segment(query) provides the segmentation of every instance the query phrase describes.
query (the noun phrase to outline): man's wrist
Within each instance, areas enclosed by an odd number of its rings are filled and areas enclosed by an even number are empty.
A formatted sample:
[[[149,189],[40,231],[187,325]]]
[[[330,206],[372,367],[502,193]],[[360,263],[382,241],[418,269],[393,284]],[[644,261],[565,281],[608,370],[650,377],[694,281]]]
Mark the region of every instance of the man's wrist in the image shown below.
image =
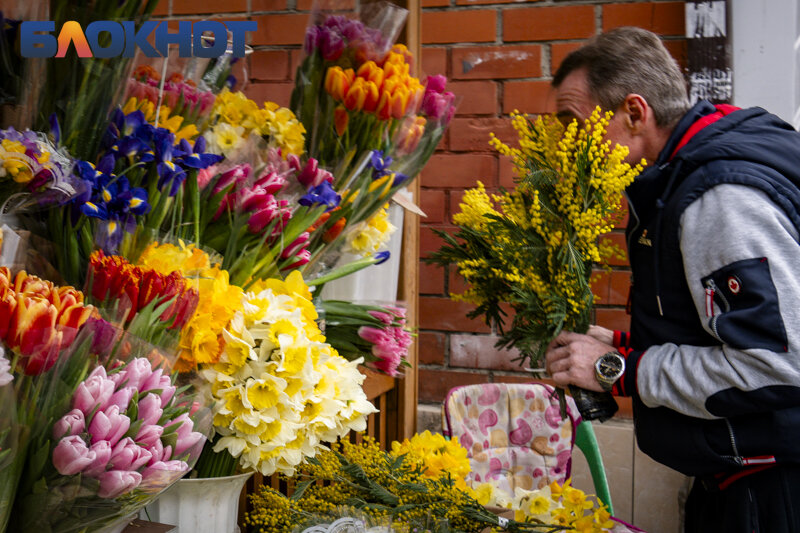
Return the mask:
[[[606,391],[611,391],[615,384],[622,378],[625,373],[625,359],[618,351],[614,350],[601,355],[595,362],[595,378],[602,388]]]

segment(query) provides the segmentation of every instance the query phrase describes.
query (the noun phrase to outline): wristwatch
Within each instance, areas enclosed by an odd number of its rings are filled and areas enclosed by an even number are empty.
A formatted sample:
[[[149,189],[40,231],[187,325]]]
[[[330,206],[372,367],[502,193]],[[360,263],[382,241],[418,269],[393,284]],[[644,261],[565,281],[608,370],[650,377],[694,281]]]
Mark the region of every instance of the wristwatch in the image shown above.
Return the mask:
[[[617,351],[611,351],[606,353],[596,360],[595,365],[595,375],[598,382],[605,391],[610,391],[617,380],[621,378],[625,370],[625,360]]]

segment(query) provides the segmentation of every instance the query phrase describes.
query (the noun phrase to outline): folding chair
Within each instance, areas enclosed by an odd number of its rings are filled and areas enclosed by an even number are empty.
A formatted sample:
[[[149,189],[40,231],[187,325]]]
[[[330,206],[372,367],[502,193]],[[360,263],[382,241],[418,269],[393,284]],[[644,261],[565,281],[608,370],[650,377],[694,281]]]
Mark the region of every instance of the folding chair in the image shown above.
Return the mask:
[[[514,384],[493,383],[455,387],[449,391],[443,405],[443,433],[447,436],[456,436],[468,452],[472,469],[470,480],[478,483],[491,480],[513,496],[516,486],[528,490],[541,488],[555,481],[562,483],[571,475],[572,448],[577,445],[586,458],[592,477],[596,495],[613,515],[613,509],[602,459],[591,424],[583,422],[573,400],[567,396],[567,417],[562,420],[558,400],[553,387],[542,383]]]

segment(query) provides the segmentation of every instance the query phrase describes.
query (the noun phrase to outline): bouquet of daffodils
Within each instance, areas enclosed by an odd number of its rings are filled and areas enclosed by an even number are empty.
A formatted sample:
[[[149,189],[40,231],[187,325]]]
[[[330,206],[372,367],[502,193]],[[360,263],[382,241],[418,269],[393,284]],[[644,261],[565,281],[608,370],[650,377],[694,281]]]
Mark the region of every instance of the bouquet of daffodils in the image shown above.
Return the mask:
[[[481,183],[467,192],[453,221],[458,229],[454,235],[438,232],[446,242],[429,260],[440,265],[454,264],[470,286],[459,298],[477,305],[470,317],[485,316],[487,323],[495,323],[502,333],[498,346],[519,347],[523,364],[538,365],[550,341],[562,330],[587,331],[594,298],[589,284],[593,263],[600,263],[620,251],[606,242],[598,243],[598,238],[611,230],[620,216],[622,192],[642,169],[641,164],[632,167],[624,161],[629,149],[603,140],[612,113],[602,114],[598,107],[582,125],[575,120],[565,128],[553,115],[541,116],[533,120],[521,115],[513,115],[513,125],[519,136],[519,148],[509,148],[493,136],[491,143],[500,153],[512,159],[519,181],[515,190],[490,197]],[[510,327],[504,324],[503,303],[508,303],[515,312]]]

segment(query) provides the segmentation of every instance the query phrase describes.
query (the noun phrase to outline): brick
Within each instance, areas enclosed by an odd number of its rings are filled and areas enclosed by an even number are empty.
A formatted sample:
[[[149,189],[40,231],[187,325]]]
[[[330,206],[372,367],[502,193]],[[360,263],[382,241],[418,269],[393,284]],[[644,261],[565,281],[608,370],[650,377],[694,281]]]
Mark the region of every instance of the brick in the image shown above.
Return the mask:
[[[475,5],[494,4],[498,4],[519,3],[521,0],[456,0],[456,5],[462,6],[465,5]],[[541,0],[524,0],[528,3],[536,2]]]
[[[434,364],[443,365],[445,352],[446,339],[446,335],[442,333],[430,332],[420,332],[416,340],[419,352],[419,362],[422,364]]]
[[[227,0],[223,2],[216,0],[172,0],[172,15],[193,15],[206,14],[229,13],[242,13],[247,12],[247,0]]]
[[[419,328],[446,331],[486,333],[491,331],[482,318],[470,319],[465,316],[476,306],[465,302],[457,302],[448,298],[436,297],[421,297],[419,303]]]
[[[447,88],[455,94],[456,100],[456,115],[496,115],[498,106],[497,99],[497,83],[490,81],[471,81],[467,82],[453,82],[449,83]]]
[[[446,269],[438,265],[428,264],[420,261],[418,273],[418,278],[419,284],[418,289],[421,294],[439,295],[440,296],[444,295],[445,289],[444,281],[446,273]]]
[[[330,9],[338,11],[351,11],[355,9],[356,4],[356,0],[334,0],[336,1],[319,2],[320,6],[325,6]],[[297,0],[297,10],[302,11],[310,11],[314,5],[319,0]]]
[[[450,338],[450,354],[449,363],[451,367],[461,367],[475,369],[519,371],[521,369],[519,361],[511,361],[519,356],[519,351],[515,349],[509,350],[496,348],[495,344],[500,338],[494,335],[475,335],[453,334]]]
[[[451,121],[449,147],[453,151],[471,151],[494,152],[489,144],[490,136],[492,132],[503,142],[508,143],[515,141],[517,137],[508,118],[464,118],[456,117]]]
[[[516,179],[518,179],[517,173],[511,158],[500,155],[498,155],[499,169],[498,175],[499,177],[499,186],[509,190],[515,188],[516,184]]]
[[[610,273],[608,301],[609,305],[616,305],[625,306],[628,301],[628,297],[631,285],[630,284],[631,271],[614,270]]]
[[[596,324],[613,330],[619,330],[628,331],[630,328],[630,317],[624,309],[604,308],[595,308]]]
[[[447,286],[449,295],[461,294],[467,290],[470,286],[470,285],[458,271],[458,269],[455,265],[449,266],[448,280],[448,284]],[[457,211],[458,207],[456,204],[455,208]]]
[[[549,113],[555,111],[555,94],[551,87],[550,83],[545,81],[512,81],[504,83],[503,113],[510,113],[515,110],[523,113],[538,114]]]
[[[450,0],[421,0],[421,8],[436,7],[443,7],[450,6]]]
[[[420,229],[420,258],[427,258],[430,252],[438,251],[444,243],[442,239],[434,233],[434,229],[451,231],[452,229],[449,227],[439,225],[435,226],[422,226]]]
[[[444,43],[494,42],[496,38],[496,10],[483,9],[482,10],[448,11],[422,12],[421,20],[421,36],[423,44]]]
[[[627,245],[625,235],[622,231],[613,231],[612,232],[602,237],[602,239],[607,239],[616,245],[623,254],[623,258],[610,257],[607,261],[610,266],[628,266],[627,255]]]
[[[687,43],[686,39],[681,39],[677,40],[668,40],[664,41],[664,45],[677,62],[682,71],[688,70],[688,58]]]
[[[250,66],[250,74],[252,79],[260,80],[279,81],[285,81],[289,79],[289,55],[287,51],[275,50],[256,50],[249,56]]]
[[[422,77],[429,75],[434,75],[441,74],[449,77],[449,72],[447,67],[448,61],[448,49],[440,47],[423,47],[421,51],[421,70],[418,74]]]
[[[170,0],[160,0],[154,9],[152,13],[152,17],[156,17],[169,15],[170,11]]]
[[[515,45],[513,46],[492,46],[455,48],[451,51],[452,57],[452,71],[454,79],[499,79],[536,77],[541,76],[541,45]]]
[[[552,43],[550,49],[550,71],[551,75],[554,75],[561,63],[568,54],[581,46],[582,42],[570,42],[566,43]]]
[[[252,12],[271,11],[281,11],[286,10],[287,6],[287,0],[250,0],[251,4],[250,11]]]
[[[253,45],[298,45],[303,43],[305,33],[305,29],[309,18],[307,14],[278,14],[274,15],[265,15],[253,17],[258,24],[258,30],[253,33]]]
[[[441,190],[422,189],[420,196],[420,207],[425,213],[427,217],[421,220],[426,224],[435,223],[441,223],[445,222],[446,212],[446,192]]]
[[[306,56],[305,52],[301,49],[289,50],[290,57],[289,72],[289,79],[295,82],[296,78],[296,73],[298,68],[304,60]]]
[[[250,83],[244,88],[244,92],[247,97],[253,100],[260,105],[267,101],[276,102],[279,106],[288,107],[290,100],[291,93],[294,87],[294,84],[286,82],[280,83]]]
[[[608,305],[609,303],[610,278],[609,273],[603,270],[593,270],[590,280],[591,289],[596,298],[596,304],[601,305]]]
[[[436,370],[421,368],[418,375],[419,383],[419,402],[434,402],[439,403],[443,402],[450,389],[458,386],[487,383],[489,378],[486,374],[462,372],[443,370]]]
[[[636,26],[644,28],[661,35],[685,35],[685,2],[646,2],[642,3],[609,4],[602,6],[602,26],[604,31],[623,26]]]
[[[574,6],[542,7],[503,10],[503,42],[526,41],[538,41],[580,39],[589,37],[595,33],[595,25],[594,6],[588,5]]]
[[[476,186],[476,182],[480,180],[488,187],[493,187],[497,180],[497,158],[491,154],[434,154],[422,171],[421,176],[422,186],[428,188],[434,187],[441,188],[470,188]]]

